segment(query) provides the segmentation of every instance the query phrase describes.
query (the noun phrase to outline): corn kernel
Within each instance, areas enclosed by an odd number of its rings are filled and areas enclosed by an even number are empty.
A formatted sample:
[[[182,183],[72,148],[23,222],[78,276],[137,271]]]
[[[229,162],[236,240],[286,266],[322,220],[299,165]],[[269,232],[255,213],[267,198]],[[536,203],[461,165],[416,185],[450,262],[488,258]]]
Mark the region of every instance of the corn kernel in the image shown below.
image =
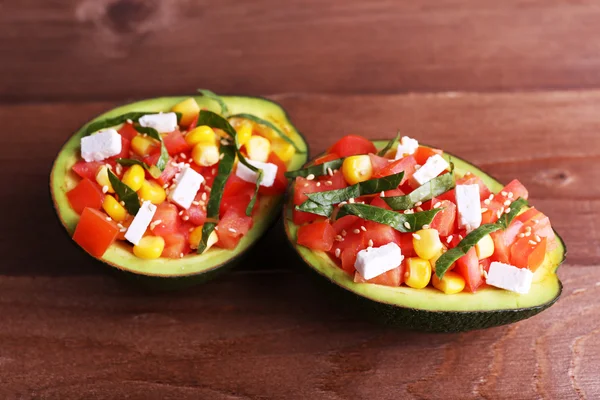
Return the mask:
[[[246,150],[248,154],[248,158],[253,161],[266,162],[268,159],[269,154],[271,150],[271,143],[267,138],[260,136],[255,136],[250,137],[245,145]]]
[[[198,115],[200,111],[200,108],[195,99],[190,97],[172,107],[171,111],[183,114],[180,121],[181,125],[188,126]]]
[[[493,254],[495,249],[494,242],[490,235],[488,234],[478,241],[475,247],[478,259],[481,260],[489,257]]]
[[[200,166],[211,166],[218,163],[220,155],[218,147],[214,144],[204,143],[199,143],[194,146],[192,153],[192,158],[195,163]]]
[[[428,285],[431,278],[431,269],[429,261],[418,257],[411,257],[406,260],[406,271],[408,274],[405,283],[410,287],[418,289],[422,289]]]
[[[197,249],[199,244],[202,237],[202,232],[203,226],[198,226],[190,233],[189,238],[189,244],[192,249]],[[213,230],[209,236],[209,238],[207,242],[207,246],[205,251],[207,250],[218,241],[218,237],[217,232]]]
[[[163,187],[158,184],[157,182],[144,180],[141,187],[138,192],[139,198],[149,201],[153,204],[157,205],[165,201],[166,197],[166,193]]]
[[[141,135],[136,135],[131,141],[131,148],[133,152],[142,157],[148,156],[154,149],[159,148],[156,140],[150,137]]]
[[[271,142],[271,149],[282,161],[287,163],[295,154],[295,149],[293,145],[281,139],[276,139]]]
[[[159,258],[165,247],[165,242],[163,238],[159,236],[145,236],[141,238],[138,244],[133,246],[133,252],[137,257],[145,259],[154,259]]]
[[[114,220],[118,222],[124,221],[127,216],[127,212],[125,208],[111,195],[105,195],[103,202],[102,207],[107,214]]]
[[[373,171],[372,166],[369,155],[357,155],[353,156],[350,156],[343,160],[342,171],[344,177],[347,182],[351,185],[368,180],[372,177]]]
[[[185,139],[187,143],[191,146],[193,146],[199,143],[203,143],[216,144],[217,139],[215,133],[211,127],[203,125],[195,128],[186,134]]]
[[[240,147],[244,145],[248,142],[252,135],[253,129],[253,123],[247,120],[241,120],[235,128],[237,135],[237,141]]]
[[[446,245],[445,247],[442,243],[442,248],[431,258],[429,260],[430,263],[433,271],[435,271],[435,264],[439,258],[446,250]]]
[[[132,190],[137,191],[140,189],[144,181],[145,175],[145,171],[140,165],[134,164],[124,173],[122,180],[123,183],[129,186]]]
[[[432,278],[432,283],[435,288],[447,294],[453,294],[461,292],[465,286],[465,281],[463,277],[457,273],[453,271],[447,271],[441,279],[440,279],[434,274]]]
[[[96,175],[96,181],[102,188],[107,187],[109,193],[114,193],[114,190],[110,182],[108,174],[108,167],[107,165],[103,165],[98,171]]]
[[[438,231],[435,229],[423,229],[416,232],[416,234],[413,238],[413,243],[414,249],[418,256],[423,259],[429,260],[433,258],[443,249],[443,245],[440,240]]]

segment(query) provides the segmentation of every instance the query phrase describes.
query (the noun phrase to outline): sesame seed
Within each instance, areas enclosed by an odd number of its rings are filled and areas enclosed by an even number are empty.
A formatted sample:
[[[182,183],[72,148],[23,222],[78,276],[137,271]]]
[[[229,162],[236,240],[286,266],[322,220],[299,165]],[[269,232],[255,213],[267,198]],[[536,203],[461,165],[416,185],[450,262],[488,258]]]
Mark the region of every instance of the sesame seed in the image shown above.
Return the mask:
[[[422,203],[423,202],[419,201],[415,203],[415,207],[416,205],[417,207],[422,205]]]
[[[181,220],[188,221],[190,217],[188,215],[185,215],[181,218],[183,219]]]
[[[535,225],[536,224],[539,223],[539,220],[535,219],[532,219],[532,223],[533,221]]]
[[[345,201],[343,201],[339,203],[338,206],[340,207],[347,204],[347,202]]]
[[[185,159],[186,158],[186,154],[182,152],[181,154],[180,152],[180,157]]]
[[[110,188],[106,185],[105,184],[102,188],[102,192],[105,193],[107,193],[109,189]]]
[[[508,192],[507,198],[508,197],[510,199],[514,197],[514,196],[513,192]]]
[[[490,205],[491,201],[488,199],[486,199],[482,202],[486,205]]]
[[[446,240],[446,241],[448,244],[452,241],[453,237],[453,235],[449,235]]]
[[[520,233],[519,232],[518,237],[521,238],[525,237],[525,234],[524,233]]]
[[[526,226],[525,229],[526,232],[530,232],[532,230],[531,226]]]
[[[488,277],[488,274],[486,270],[484,269],[482,274],[485,279],[489,278]]]
[[[414,239],[419,240],[421,239],[421,236],[416,233],[413,233],[412,235]]]
[[[179,255],[180,258],[183,258],[184,256],[183,252],[182,254],[181,252]]]
[[[144,134],[143,132],[142,137],[147,137],[148,136],[145,132]]]
[[[223,160],[223,159],[225,155],[225,153],[221,153],[219,156],[219,160]]]
[[[223,139],[221,139],[220,143],[225,146],[229,145],[229,142],[227,140]]]
[[[459,234],[459,239],[462,240],[463,240],[464,237],[463,236]]]
[[[540,236],[536,234],[534,237],[534,239],[537,240],[535,241],[539,243],[541,242],[541,238]]]
[[[343,237],[340,235],[336,235],[335,240],[338,241],[343,241]]]
[[[341,253],[341,252],[340,248],[336,248],[335,250],[335,254],[336,258],[339,258]]]
[[[304,183],[303,187],[307,187],[309,184],[308,183]]]
[[[422,224],[422,229],[429,229],[430,227],[430,225],[428,224],[424,224],[423,226]]]
[[[406,210],[405,209],[404,214],[414,214],[414,210],[410,209]]]
[[[355,203],[355,199],[353,198],[351,198],[347,201],[351,204],[354,204]]]
[[[354,229],[353,232],[355,234],[359,234],[360,232],[360,230],[358,229]]]
[[[236,229],[232,228],[228,228],[228,231],[233,233],[237,233]]]
[[[121,164],[117,164],[116,167],[116,171],[119,176],[122,172],[122,168]]]
[[[328,186],[332,186],[333,184],[333,182],[331,181],[325,181],[325,184]]]
[[[347,234],[347,232],[344,228],[341,232],[342,237],[343,236],[346,236]]]
[[[321,186],[321,182],[317,182],[316,186],[319,187]]]
[[[112,168],[114,167],[110,164],[105,164],[106,167],[110,170],[114,169]]]
[[[368,247],[373,247],[374,244],[372,239],[369,239],[368,243]]]
[[[365,226],[361,225],[360,228],[363,232],[366,232],[366,230]]]
[[[510,213],[511,209],[510,207],[509,207],[505,209],[504,212],[506,214]]]
[[[133,121],[131,119],[127,119],[126,122],[129,124],[133,124]]]
[[[490,194],[490,197],[489,195],[488,200],[490,200],[490,201],[494,198],[494,194]]]
[[[512,203],[511,202],[510,200],[506,200],[503,204],[504,206],[508,206]]]
[[[481,213],[484,213],[488,211],[488,209],[484,207],[485,208],[481,208]]]
[[[200,203],[199,201],[193,201],[192,204],[197,206],[201,204]]]
[[[123,227],[122,229],[121,227],[119,231],[122,232],[126,232],[127,230],[127,228]]]
[[[124,207],[125,206],[125,202],[123,201],[118,202],[120,203],[120,205]]]
[[[314,174],[310,174],[305,178],[308,180],[312,180],[316,177],[315,176]]]
[[[418,212],[422,212],[423,210],[423,208],[419,206],[420,207],[416,207],[416,211]]]
[[[182,209],[178,214],[180,216],[182,216],[184,212]]]
[[[439,208],[441,206],[441,202],[436,202],[433,207],[434,208]]]
[[[531,232],[527,232],[523,235],[526,237],[527,237],[531,236]]]
[[[380,197],[384,197],[385,195],[385,193],[386,192],[382,191],[381,190]]]
[[[537,242],[533,240],[529,240],[528,243],[532,245],[537,245]]]
[[[415,166],[415,170],[419,170],[422,166],[418,164],[416,165]]]
[[[108,216],[106,218],[107,221],[112,221],[112,218]]]
[[[333,176],[333,173],[332,169],[328,167],[327,170],[327,172],[329,176]]]
[[[403,224],[406,229],[410,229],[410,224],[408,222],[404,222],[404,224]]]
[[[189,232],[191,232],[196,228],[192,227],[190,229],[189,227]]]
[[[502,191],[501,194],[501,195],[506,197],[508,195],[506,191]]]
[[[117,223],[117,227],[120,228],[124,228],[124,227],[121,223]]]

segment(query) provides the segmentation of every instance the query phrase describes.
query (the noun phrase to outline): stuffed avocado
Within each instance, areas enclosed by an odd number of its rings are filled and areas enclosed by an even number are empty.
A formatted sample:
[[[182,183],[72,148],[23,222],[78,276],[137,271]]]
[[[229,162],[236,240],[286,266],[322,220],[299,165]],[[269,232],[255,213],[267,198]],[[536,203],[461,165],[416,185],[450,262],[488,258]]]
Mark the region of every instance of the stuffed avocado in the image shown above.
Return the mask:
[[[567,254],[564,243],[552,228],[548,217],[527,202],[528,191],[517,179],[505,186],[469,163],[440,150],[420,145],[416,140],[406,137],[374,142],[352,134],[343,138],[305,168],[287,173],[294,181],[284,212],[284,222],[288,238],[306,265],[323,277],[340,287],[366,309],[370,315],[391,324],[422,330],[451,332],[485,328],[514,322],[536,314],[553,304],[561,294],[562,286],[555,272]]]
[[[205,280],[249,248],[273,223],[287,186],[285,171],[301,167],[307,160],[307,144],[278,104],[262,98],[218,96],[208,91],[201,91],[202,95],[190,97],[168,97],[146,100],[119,107],[99,116],[82,128],[66,142],[55,160],[50,177],[51,194],[58,217],[75,242],[91,255],[108,265],[135,275],[182,281],[192,277],[194,282]]]

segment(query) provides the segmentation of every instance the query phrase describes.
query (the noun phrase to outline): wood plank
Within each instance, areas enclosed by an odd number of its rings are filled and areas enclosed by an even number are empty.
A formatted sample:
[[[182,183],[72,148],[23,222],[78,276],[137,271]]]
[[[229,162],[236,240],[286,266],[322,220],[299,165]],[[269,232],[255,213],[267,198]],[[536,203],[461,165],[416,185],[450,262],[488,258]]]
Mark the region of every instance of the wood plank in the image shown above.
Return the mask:
[[[323,2],[316,0],[291,0],[283,7],[275,0],[245,2],[243,8],[234,0],[207,3],[177,0],[146,2],[139,0],[85,0],[55,1],[28,0],[19,2],[4,2],[0,7],[0,77],[0,101],[28,101],[44,99],[123,99],[131,97],[187,93],[202,85],[224,93],[276,93],[287,92],[328,93],[384,93],[456,90],[480,91],[526,89],[600,87],[600,42],[588,39],[600,35],[600,8],[596,2],[586,0],[574,2],[533,0],[525,1],[482,2],[471,0],[447,0],[430,3],[384,0],[366,2],[357,0]]]

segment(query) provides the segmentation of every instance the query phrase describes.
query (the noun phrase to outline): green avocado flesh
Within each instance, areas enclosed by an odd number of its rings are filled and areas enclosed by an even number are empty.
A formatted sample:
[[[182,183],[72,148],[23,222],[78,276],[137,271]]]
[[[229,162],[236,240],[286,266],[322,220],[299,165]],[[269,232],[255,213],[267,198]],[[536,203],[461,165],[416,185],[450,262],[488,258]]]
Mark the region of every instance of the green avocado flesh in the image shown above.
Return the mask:
[[[534,275],[534,282],[528,294],[519,294],[505,290],[488,287],[474,293],[464,292],[452,295],[448,295],[431,287],[415,289],[406,286],[391,287],[367,283],[355,283],[352,276],[336,265],[326,253],[310,249],[296,244],[297,226],[290,220],[294,204],[290,201],[286,206],[284,222],[288,238],[297,252],[306,264],[320,275],[357,297],[368,308],[369,312],[389,323],[420,330],[439,331],[461,331],[484,328],[509,323],[532,316],[553,304],[560,296],[562,285],[556,274],[557,269],[564,259],[566,250],[561,238],[557,235],[559,245],[551,252],[547,253],[544,261]],[[456,174],[460,176],[470,172],[480,177],[493,192],[498,192],[505,186],[469,163],[445,152],[445,158],[454,163]],[[377,148],[385,147],[386,141],[374,141]]]
[[[253,217],[254,221],[253,228],[241,239],[235,250],[226,250],[213,247],[203,254],[190,254],[181,259],[162,258],[151,260],[144,260],[133,255],[131,245],[119,240],[109,248],[100,260],[120,270],[143,276],[176,278],[203,275],[227,265],[235,258],[244,252],[265,233],[274,221],[279,212],[273,212],[282,206],[283,196],[261,196],[259,209]],[[84,131],[84,126],[64,144],[54,163],[50,179],[50,188],[57,215],[71,237],[79,220],[79,216],[70,206],[66,194],[71,189],[81,180],[70,168],[80,159],[80,141]],[[251,97],[234,97],[222,96],[232,114],[248,113],[276,123],[294,142],[304,153],[296,153],[288,163],[288,169],[297,169],[307,162],[308,148],[304,139],[291,123],[285,111],[277,104],[266,99]],[[92,122],[134,111],[168,112],[176,104],[191,96],[181,97],[166,97],[141,101],[116,108],[95,118]],[[218,113],[220,109],[217,103],[205,97],[193,96],[201,108],[210,110]]]

